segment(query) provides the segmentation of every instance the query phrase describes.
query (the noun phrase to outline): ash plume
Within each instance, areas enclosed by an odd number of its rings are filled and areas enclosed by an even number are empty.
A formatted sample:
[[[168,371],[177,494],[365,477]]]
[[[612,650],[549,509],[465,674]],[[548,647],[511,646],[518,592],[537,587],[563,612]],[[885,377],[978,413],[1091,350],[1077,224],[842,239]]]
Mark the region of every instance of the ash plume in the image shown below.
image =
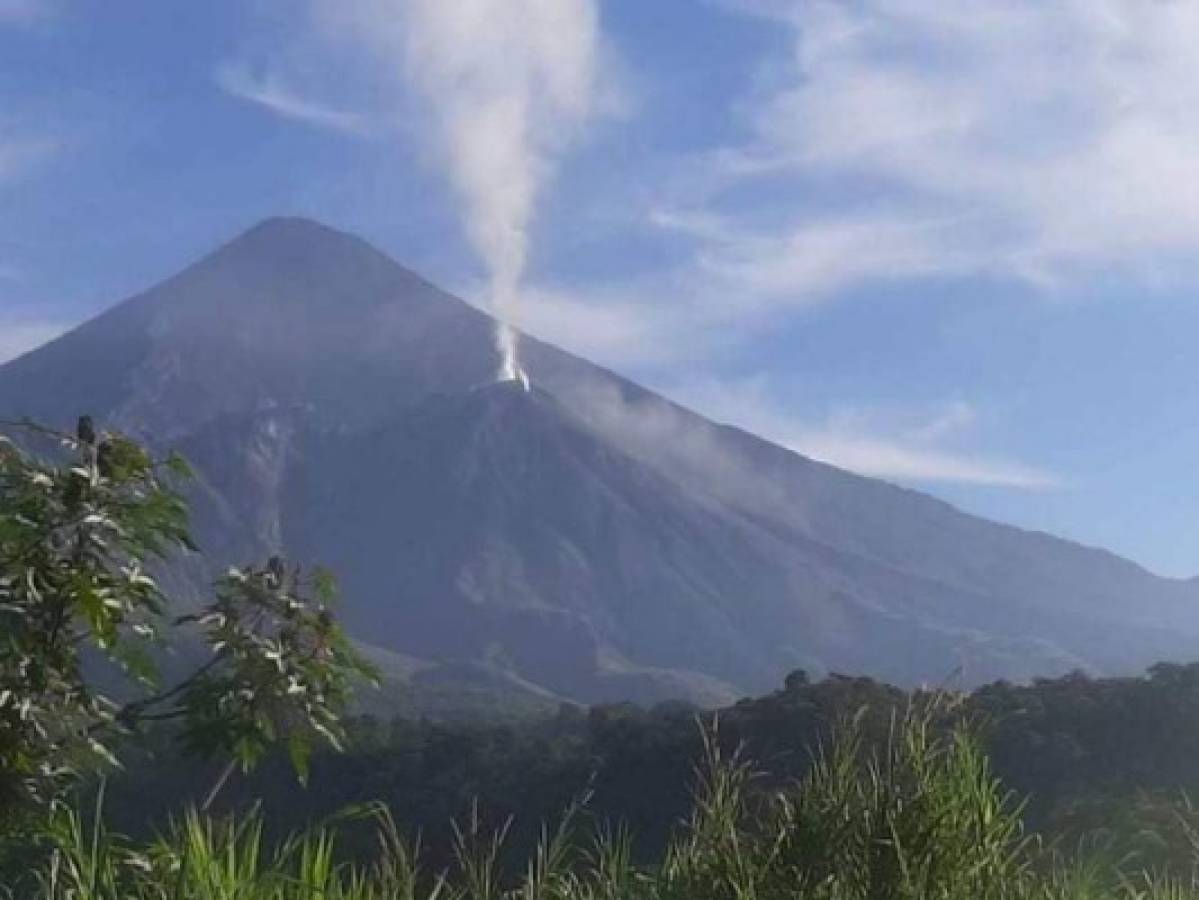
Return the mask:
[[[430,103],[448,176],[461,201],[468,237],[488,270],[490,305],[497,320],[496,345],[501,380],[521,378],[515,321],[519,318],[520,287],[529,255],[529,234],[539,193],[564,146],[586,119],[591,108],[599,41],[597,0],[406,0],[406,70],[411,83]]]

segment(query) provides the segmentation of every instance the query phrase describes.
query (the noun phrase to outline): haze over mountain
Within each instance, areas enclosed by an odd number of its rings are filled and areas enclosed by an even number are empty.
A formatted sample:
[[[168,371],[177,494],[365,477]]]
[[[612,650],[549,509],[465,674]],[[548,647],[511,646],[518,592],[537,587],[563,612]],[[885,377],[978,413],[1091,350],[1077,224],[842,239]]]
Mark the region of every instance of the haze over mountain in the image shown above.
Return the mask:
[[[792,668],[871,674],[901,683],[1029,678],[1079,667],[1106,673],[1132,671],[1161,658],[1192,659],[1199,644],[1199,584],[1161,578],[1112,554],[975,518],[929,496],[844,472],[703,418],[590,363],[528,338],[522,356],[534,389],[496,382],[492,319],[406,270],[359,239],[301,219],[266,221],[178,275],[0,369],[0,414],[69,423],[78,413],[182,451],[197,468],[196,528],[201,544],[219,563],[241,562],[275,552],[332,566],[343,582],[348,630],[409,679],[476,677],[547,699],[690,698],[710,703],[772,687]]]

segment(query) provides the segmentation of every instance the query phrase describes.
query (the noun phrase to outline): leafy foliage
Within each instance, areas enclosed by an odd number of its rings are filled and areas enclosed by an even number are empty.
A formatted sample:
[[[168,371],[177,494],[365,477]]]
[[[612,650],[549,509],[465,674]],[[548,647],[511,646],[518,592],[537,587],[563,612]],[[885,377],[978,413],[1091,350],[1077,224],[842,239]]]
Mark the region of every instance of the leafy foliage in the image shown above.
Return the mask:
[[[253,775],[230,784],[221,796],[220,809],[231,812],[262,804],[269,840],[279,839],[281,830],[319,821],[347,806],[382,800],[406,826],[423,834],[427,859],[436,866],[448,865],[454,836],[447,821],[468,815],[476,798],[489,827],[499,827],[511,815],[505,858],[520,858],[538,843],[538,823],[566,805],[581,789],[590,791],[589,814],[628,825],[630,851],[639,863],[662,859],[674,824],[690,815],[689,785],[694,764],[707,752],[694,721],[720,719],[716,742],[726,759],[738,750],[756,766],[755,791],[765,791],[807,776],[846,719],[854,719],[863,753],[882,752],[914,695],[870,679],[834,676],[819,680],[792,679],[790,686],[711,714],[676,703],[646,709],[623,703],[585,709],[564,705],[556,715],[497,724],[360,717],[347,721],[347,753],[314,753],[309,790],[297,792],[285,752],[270,753]],[[1141,868],[1186,868],[1192,858],[1188,829],[1199,833],[1199,816],[1186,796],[1199,799],[1199,665],[1156,666],[1144,676],[1100,679],[1073,674],[1025,685],[995,684],[956,698],[934,721],[935,736],[949,733],[963,721],[977,723],[975,734],[1005,790],[1026,801],[1023,816],[1028,826],[1069,851],[1082,841],[1107,858]],[[166,734],[153,737],[162,753],[137,757],[133,774],[109,783],[109,818],[123,831],[140,834],[164,825],[182,797],[202,802],[207,784],[219,773],[214,768],[176,763]],[[360,826],[341,834],[343,852],[364,859],[375,845]]]
[[[219,584],[215,599],[191,615],[176,615],[156,573],[183,553],[196,551],[188,533],[187,508],[179,488],[190,472],[176,455],[159,461],[135,441],[116,433],[100,433],[86,416],[72,436],[26,422],[9,430],[22,438],[0,436],[0,815],[56,799],[73,776],[116,761],[115,741],[148,721],[182,719],[187,748],[206,754],[229,754],[245,767],[255,763],[272,741],[287,738],[298,771],[304,775],[313,737],[339,744],[338,714],[347,700],[349,678],[370,672],[350,646],[329,611],[333,588],[327,575],[305,581],[276,558],[261,569],[232,570]],[[207,644],[208,661],[171,688],[161,689],[156,661],[172,637],[186,634]],[[97,687],[96,670],[114,666],[124,677],[123,695]]]
[[[327,823],[271,844],[257,809],[238,819],[215,820],[191,811],[148,846],[138,846],[108,831],[99,815],[89,823],[76,811],[61,814],[55,850],[37,871],[16,887],[45,900],[116,900],[185,897],[191,900],[325,898],[338,900],[873,900],[1196,900],[1195,886],[1170,874],[1146,872],[1129,879],[1094,861],[1064,859],[1023,834],[1017,810],[990,771],[972,730],[960,726],[941,733],[935,704],[910,708],[896,724],[886,745],[870,751],[863,742],[860,719],[843,724],[822,761],[801,780],[768,787],[746,759],[725,753],[712,733],[696,775],[692,809],[657,862],[639,866],[634,860],[627,831],[602,824],[587,827],[586,796],[569,806],[555,827],[544,827],[525,859],[504,867],[509,825],[488,831],[474,805],[467,819],[454,828],[454,853],[444,865],[429,865],[418,842],[409,841],[382,806],[346,813],[349,818],[369,816],[378,824],[371,861],[360,865],[341,861],[337,823]]]
[[[198,615],[181,617],[180,623],[196,622],[219,664],[182,687],[179,710],[187,720],[182,736],[187,746],[202,755],[230,755],[248,769],[255,764],[276,741],[286,737],[291,762],[301,778],[306,780],[313,736],[340,750],[344,736],[339,713],[348,704],[353,676],[373,675],[335,623],[329,605],[336,596],[328,573],[318,572],[310,579],[315,602],[306,598],[301,570],[287,571],[277,557],[263,570],[232,570],[219,582],[216,600]]]

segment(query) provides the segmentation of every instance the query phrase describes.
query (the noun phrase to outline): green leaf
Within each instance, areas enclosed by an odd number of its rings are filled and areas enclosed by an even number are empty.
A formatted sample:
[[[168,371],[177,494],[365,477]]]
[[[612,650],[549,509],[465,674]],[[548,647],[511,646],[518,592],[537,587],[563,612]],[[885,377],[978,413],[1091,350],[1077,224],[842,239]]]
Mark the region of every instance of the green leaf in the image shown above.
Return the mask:
[[[146,685],[153,685],[158,683],[159,675],[158,667],[144,646],[126,641],[117,646],[113,653],[115,657],[132,677]]]
[[[305,736],[297,732],[292,734],[288,739],[288,754],[293,769],[302,785],[307,786],[310,771],[311,745]]]
[[[174,476],[182,480],[189,480],[195,476],[190,465],[183,456],[175,452],[171,452],[168,456],[165,462],[166,469]]]
[[[328,569],[321,567],[315,567],[312,572],[313,592],[317,599],[326,606],[331,605],[336,602],[339,594],[338,584],[335,575]]]

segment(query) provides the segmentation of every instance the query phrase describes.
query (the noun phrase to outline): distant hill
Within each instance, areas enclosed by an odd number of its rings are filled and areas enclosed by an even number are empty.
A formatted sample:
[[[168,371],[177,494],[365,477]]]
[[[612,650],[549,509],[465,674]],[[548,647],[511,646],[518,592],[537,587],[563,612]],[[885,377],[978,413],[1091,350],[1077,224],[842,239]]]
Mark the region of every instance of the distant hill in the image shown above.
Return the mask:
[[[534,389],[492,383],[496,364],[489,317],[423,280],[357,238],[302,219],[265,221],[190,268],[0,370],[0,412],[68,424],[79,413],[181,450],[197,467],[196,528],[202,545],[218,563],[242,562],[274,551],[330,565],[343,581],[349,631],[377,651],[398,680],[531,701],[688,698],[713,705],[774,686],[789,669],[865,673],[899,683],[1023,679],[1081,668],[1100,673],[1133,672],[1160,658],[1190,659],[1199,647],[1199,583],[1163,579],[1111,554],[972,517],[926,495],[841,471],[696,415],[591,363],[528,339],[524,358]]]

